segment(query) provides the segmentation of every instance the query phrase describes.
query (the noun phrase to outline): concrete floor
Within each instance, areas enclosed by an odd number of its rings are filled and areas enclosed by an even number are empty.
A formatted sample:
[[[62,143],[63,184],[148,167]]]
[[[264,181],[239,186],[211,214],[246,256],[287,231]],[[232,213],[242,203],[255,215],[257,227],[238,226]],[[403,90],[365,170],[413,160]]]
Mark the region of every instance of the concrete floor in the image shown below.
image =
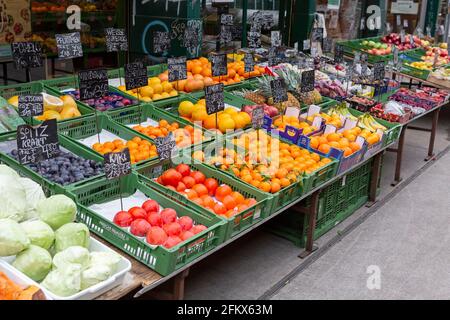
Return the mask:
[[[395,167],[395,153],[386,153],[383,168],[380,206],[375,212],[364,207],[316,241],[320,249],[304,261],[296,257],[302,250],[289,242],[260,228],[201,262],[192,269],[186,283],[186,299],[398,299],[433,299],[450,297],[450,272],[447,267],[450,261],[449,243],[450,219],[449,213],[450,201],[450,152],[430,165],[423,161],[427,153],[429,133],[407,130],[402,173],[404,182],[395,188],[391,186]],[[437,154],[450,146],[450,110],[441,111],[439,127],[435,148]],[[366,285],[368,277],[367,266],[378,266],[381,273],[381,289],[369,290]],[[413,125],[431,126],[431,117],[426,117]],[[411,181],[407,180],[425,165],[424,172]],[[370,212],[370,217],[360,223]],[[348,232],[344,237],[339,234]]]

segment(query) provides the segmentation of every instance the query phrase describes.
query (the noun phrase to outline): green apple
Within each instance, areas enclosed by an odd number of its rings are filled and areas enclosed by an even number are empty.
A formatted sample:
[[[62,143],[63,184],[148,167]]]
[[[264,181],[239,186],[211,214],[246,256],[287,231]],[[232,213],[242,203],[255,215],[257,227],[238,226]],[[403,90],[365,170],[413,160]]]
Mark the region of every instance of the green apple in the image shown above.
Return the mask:
[[[369,46],[374,47],[375,46],[375,42],[373,41],[369,41],[369,44],[368,42]]]
[[[370,43],[366,40],[364,40],[362,43],[363,46],[366,46]]]
[[[381,43],[375,43],[375,47],[376,49],[380,49],[381,45]]]

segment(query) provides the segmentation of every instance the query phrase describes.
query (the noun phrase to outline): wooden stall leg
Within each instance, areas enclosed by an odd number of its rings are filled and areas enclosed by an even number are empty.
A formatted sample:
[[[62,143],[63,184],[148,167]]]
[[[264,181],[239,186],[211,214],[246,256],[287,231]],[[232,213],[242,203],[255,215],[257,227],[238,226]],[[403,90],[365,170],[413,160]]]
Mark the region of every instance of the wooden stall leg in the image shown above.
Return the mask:
[[[397,155],[395,173],[394,182],[390,185],[395,186],[402,181],[401,175],[401,171],[402,159],[404,145],[405,137],[407,126],[405,125],[402,129],[399,140],[397,149],[396,150]]]
[[[173,300],[182,300],[184,299],[184,295],[185,279],[188,277],[189,273],[189,269],[186,269],[174,278],[173,298]]]
[[[376,199],[377,194],[378,184],[380,177],[381,169],[381,165],[383,153],[381,152],[374,156],[374,161],[371,172],[371,178],[369,194],[369,201],[366,205],[366,207],[370,207],[374,205],[375,204],[377,200]]]
[[[310,255],[310,254],[318,249],[318,247],[314,245],[314,235],[316,224],[316,217],[318,209],[319,198],[321,190],[317,190],[319,191],[314,192],[311,197],[311,205],[308,211],[309,218],[309,222],[307,238],[305,249],[298,257],[303,259]]]
[[[428,155],[425,159],[425,161],[430,161],[428,160],[434,159],[435,155],[434,152],[434,148],[436,132],[438,125],[439,116],[440,108],[437,108],[433,113],[432,125],[429,143],[428,154]]]

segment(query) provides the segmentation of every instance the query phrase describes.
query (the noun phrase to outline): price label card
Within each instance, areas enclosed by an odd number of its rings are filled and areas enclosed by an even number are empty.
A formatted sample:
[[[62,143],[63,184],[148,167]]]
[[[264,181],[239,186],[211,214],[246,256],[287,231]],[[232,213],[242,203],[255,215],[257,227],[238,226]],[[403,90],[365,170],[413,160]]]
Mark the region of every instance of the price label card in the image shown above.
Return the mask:
[[[163,53],[169,51],[171,47],[171,40],[169,32],[158,31],[154,31],[156,32],[153,32],[153,52],[156,53]]]
[[[252,110],[252,125],[253,129],[259,129],[263,126],[265,114],[263,106],[259,106]]]
[[[105,28],[106,44],[107,53],[108,52],[113,52],[128,51],[128,40],[127,35],[125,29],[121,28]]]
[[[385,76],[385,63],[382,61],[374,63],[373,70],[373,79],[376,80],[383,80]]]
[[[205,87],[205,95],[207,114],[210,115],[224,110],[225,105],[224,104],[224,85],[221,83],[219,83],[214,85],[208,86]]]
[[[234,40],[233,39],[232,26],[226,25],[221,25],[219,37],[220,43],[225,44],[229,43]]]
[[[132,171],[131,166],[131,159],[129,149],[125,148],[122,152],[114,152],[108,153],[104,155],[104,165],[105,175],[108,180],[116,179],[131,174]]]
[[[342,45],[338,44],[336,44],[335,47],[334,58],[334,62],[337,63],[342,63],[344,60],[344,49]]]
[[[125,82],[126,90],[130,90],[143,87],[148,85],[148,81],[147,70],[143,63],[144,62],[135,62],[124,65],[125,75]]]
[[[29,95],[19,95],[18,102],[18,112],[20,117],[33,117],[42,115],[44,111],[43,100],[43,94],[31,94]]]
[[[431,28],[432,27],[428,26],[426,28],[426,33],[427,37],[431,38]]]
[[[183,43],[183,47],[188,48],[196,48],[200,45],[199,37],[202,33],[202,25],[198,23],[194,20],[190,20],[187,24],[186,28],[184,32]]]
[[[388,34],[392,33],[392,27],[390,23],[388,22],[385,23],[385,28],[386,34]]]
[[[331,53],[333,48],[333,42],[332,38],[324,38],[323,41],[323,52],[326,53]]]
[[[108,75],[106,69],[90,69],[80,71],[78,75],[79,81],[80,96],[80,100],[86,100],[90,99],[101,98],[105,96],[109,92],[108,83]]]
[[[223,76],[228,74],[227,63],[227,59],[226,54],[212,54],[211,53],[210,58],[212,69],[212,76]]]
[[[274,47],[280,47],[281,45],[281,36],[280,31],[271,31],[271,46]]]
[[[399,28],[401,25],[401,17],[402,16],[398,15],[396,17],[396,24]]]
[[[249,53],[245,53],[244,56],[244,71],[247,72],[252,72],[254,69],[254,59],[253,54]]]
[[[221,20],[221,24],[224,25],[228,25],[230,26],[234,24],[234,18],[232,14],[221,14],[220,18]]]
[[[158,138],[154,139],[157,150],[159,157],[160,160],[165,160],[170,159],[173,151],[176,147],[176,143],[172,132],[165,137]]]
[[[403,22],[403,26],[405,29],[408,28],[409,24],[407,19],[404,19]]]
[[[413,36],[412,33],[409,37],[411,47],[414,48],[415,46],[414,34]]]
[[[277,56],[277,48],[275,47],[270,47],[268,53],[268,66],[270,67],[275,66],[279,64],[279,60]]]
[[[288,100],[288,97],[285,84],[283,79],[275,79],[270,81],[270,83],[272,95],[274,103],[280,103]]]
[[[402,44],[406,42],[405,36],[406,38],[405,31],[403,28],[400,33],[400,37],[401,41]]]
[[[302,72],[301,83],[301,92],[309,92],[314,90],[315,80],[315,70],[310,70]]]
[[[42,49],[41,44],[37,42],[15,42],[11,44],[12,55],[17,69],[35,68],[43,66]]]
[[[55,34],[56,44],[57,44],[58,56],[59,59],[70,59],[79,57],[83,57],[83,51],[81,41],[80,32],[72,32],[74,33],[62,34]]]
[[[17,127],[17,137],[18,159],[21,164],[26,164],[35,163],[52,158],[59,152],[59,142],[57,132],[57,124],[56,119],[52,119],[43,122],[40,126],[34,127],[27,125],[21,125]]]
[[[310,39],[305,39],[307,40],[303,40],[303,51],[305,51],[310,50],[311,46],[311,43]]]
[[[318,42],[322,43],[323,38],[324,30],[323,28],[313,28],[312,31],[312,41],[314,42]]]
[[[354,64],[357,64],[361,62],[361,52],[357,51],[359,52],[355,52],[354,55],[354,61],[353,59]]]
[[[186,57],[179,57],[175,58],[168,58],[168,74],[169,82],[170,82],[187,79],[187,74]]]
[[[251,48],[260,48],[261,46],[261,32],[257,31],[249,31],[248,34],[247,38],[248,42],[248,47]]]

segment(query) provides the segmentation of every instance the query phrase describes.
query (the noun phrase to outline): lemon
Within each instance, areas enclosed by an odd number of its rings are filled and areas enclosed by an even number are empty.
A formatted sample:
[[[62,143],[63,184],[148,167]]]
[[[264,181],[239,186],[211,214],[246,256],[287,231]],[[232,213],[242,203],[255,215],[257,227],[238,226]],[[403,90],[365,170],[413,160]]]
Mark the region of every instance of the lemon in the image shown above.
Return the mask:
[[[122,91],[126,91],[126,86],[122,85],[118,86],[117,88]]]
[[[178,94],[178,92],[176,90],[172,90],[169,94],[171,97],[179,95]]]
[[[52,110],[58,112],[58,113],[61,112],[64,105],[64,102],[60,98],[50,95],[46,93],[42,93],[44,101],[44,110]]]
[[[229,130],[234,130],[235,128],[235,122],[230,116],[228,117],[223,117],[220,119],[219,120],[219,129],[222,133],[226,133]]]
[[[232,118],[235,123],[236,130],[237,129],[241,129],[245,127],[247,125],[246,120],[245,118],[238,114],[236,114],[232,116]]]
[[[239,112],[235,109],[231,107],[227,108],[224,111],[224,113],[228,114],[232,115],[231,116],[239,114],[237,113]]]
[[[69,108],[78,109],[76,102],[73,98],[72,96],[68,95],[65,95],[60,97],[60,98],[63,102],[63,108]]]
[[[208,115],[205,109],[204,109],[198,108],[200,109],[196,109],[192,114],[192,120],[197,121],[204,121],[208,116]]]
[[[250,115],[246,112],[241,111],[241,112],[238,113],[239,115],[245,119],[246,126],[247,125],[251,123],[251,119]]]
[[[154,91],[152,87],[149,86],[145,86],[141,88],[140,87],[139,94],[142,97],[152,97],[154,93]]]
[[[194,110],[194,105],[192,102],[188,101],[183,101],[179,104],[178,111],[181,116],[190,117],[192,114]]]
[[[151,84],[151,88],[152,87],[155,94],[161,94],[163,91],[163,86],[160,84]]]
[[[161,84],[161,80],[157,77],[153,77],[148,79],[148,84],[150,85],[157,84]]]
[[[16,95],[17,96],[12,96],[12,97],[8,99],[8,103],[16,107],[17,109],[18,105],[18,96]]]

